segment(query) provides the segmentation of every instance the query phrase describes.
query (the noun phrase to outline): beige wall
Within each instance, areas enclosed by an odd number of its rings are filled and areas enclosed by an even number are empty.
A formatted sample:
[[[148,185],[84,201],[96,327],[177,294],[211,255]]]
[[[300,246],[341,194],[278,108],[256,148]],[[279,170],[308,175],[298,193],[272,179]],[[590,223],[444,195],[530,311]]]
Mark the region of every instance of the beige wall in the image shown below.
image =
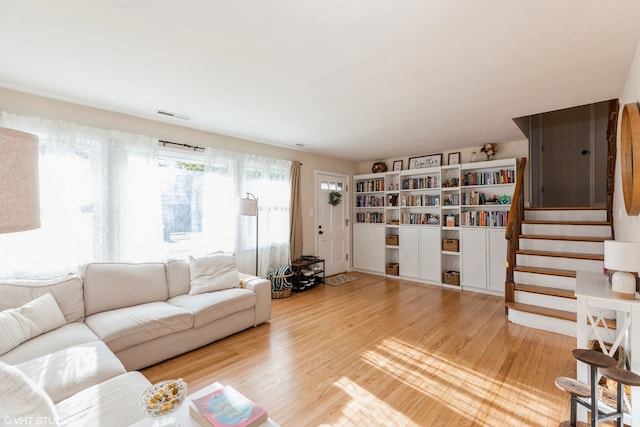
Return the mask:
[[[0,110],[21,115],[65,121],[103,129],[123,131],[186,144],[224,149],[238,152],[249,153],[290,160],[299,160],[303,164],[301,177],[303,224],[303,254],[316,254],[315,218],[309,215],[309,211],[315,211],[315,170],[351,175],[357,172],[357,164],[346,160],[324,156],[298,150],[282,148],[188,128],[171,124],[144,119],[128,115],[63,102],[6,89],[0,88]]]
[[[640,216],[628,216],[625,208],[623,196],[621,180],[620,149],[620,143],[618,143],[615,177],[614,200],[612,214],[613,212],[615,234],[617,240],[632,241],[640,242]],[[633,60],[628,73],[624,89],[620,97],[620,102],[621,108],[626,104],[640,101],[640,42],[639,40]],[[620,126],[621,114],[619,114],[618,131],[618,142],[620,141]]]

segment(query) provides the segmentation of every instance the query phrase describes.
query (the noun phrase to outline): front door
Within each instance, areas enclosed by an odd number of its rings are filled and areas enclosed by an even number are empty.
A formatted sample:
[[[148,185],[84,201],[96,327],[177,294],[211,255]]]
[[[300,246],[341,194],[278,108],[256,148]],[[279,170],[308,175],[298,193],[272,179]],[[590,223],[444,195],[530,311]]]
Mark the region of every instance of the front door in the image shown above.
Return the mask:
[[[330,276],[347,271],[348,267],[348,215],[349,209],[347,187],[347,176],[322,172],[316,172],[316,209],[317,215],[316,219],[317,251],[319,257],[325,260],[325,275]],[[329,203],[330,194],[334,190],[342,195],[340,203],[333,205]]]

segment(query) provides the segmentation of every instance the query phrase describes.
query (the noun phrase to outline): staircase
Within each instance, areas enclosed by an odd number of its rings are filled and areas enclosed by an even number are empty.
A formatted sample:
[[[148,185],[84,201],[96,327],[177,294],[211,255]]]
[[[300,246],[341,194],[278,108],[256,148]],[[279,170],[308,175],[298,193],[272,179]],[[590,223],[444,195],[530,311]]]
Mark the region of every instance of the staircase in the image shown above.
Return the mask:
[[[516,261],[513,269],[514,289],[514,300],[506,302],[509,320],[514,323],[572,336],[576,336],[576,301],[574,293],[576,282],[576,271],[581,270],[602,272],[604,267],[604,240],[612,239],[612,225],[607,220],[607,210],[598,208],[525,208],[524,219],[521,224],[522,230],[518,239],[519,247],[516,253]]]

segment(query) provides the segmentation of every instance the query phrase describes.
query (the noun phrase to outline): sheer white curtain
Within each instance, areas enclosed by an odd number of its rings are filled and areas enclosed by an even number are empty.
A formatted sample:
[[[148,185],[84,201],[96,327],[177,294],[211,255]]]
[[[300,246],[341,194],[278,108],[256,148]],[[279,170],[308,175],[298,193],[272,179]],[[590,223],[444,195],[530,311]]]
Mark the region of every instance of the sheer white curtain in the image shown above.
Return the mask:
[[[205,169],[207,173],[205,211],[209,213],[206,217],[203,227],[214,242],[219,242],[217,249],[235,252],[240,271],[251,273],[255,271],[256,217],[240,216],[238,212],[238,200],[249,192],[258,198],[259,243],[258,254],[258,274],[264,277],[269,271],[289,263],[289,227],[290,177],[290,161],[285,160],[208,148],[205,152]],[[228,243],[233,241],[233,248]]]
[[[0,277],[26,277],[51,276],[76,271],[78,265],[92,261],[149,259],[150,253],[159,246],[154,243],[152,229],[158,224],[159,203],[153,182],[152,164],[157,165],[157,140],[140,136],[108,131],[63,122],[23,116],[2,112],[0,116],[0,126],[22,130],[38,135],[40,142],[40,168],[41,228],[26,232],[0,235]]]
[[[148,137],[98,129],[61,122],[0,112],[0,126],[17,129],[36,134],[40,139],[40,164],[41,228],[33,231],[0,235],[0,277],[26,277],[51,276],[76,271],[78,264],[94,261],[139,261],[160,260],[178,253],[182,257],[190,253],[205,253],[219,250],[236,254],[240,271],[252,273],[255,267],[256,218],[240,217],[237,209],[238,199],[249,192],[259,197],[259,274],[265,276],[267,272],[289,263],[289,235],[290,161],[210,149],[205,150],[204,163],[203,189],[191,187],[180,190],[163,188],[163,182],[172,175],[162,174],[158,141]],[[171,206],[163,206],[163,199],[178,194],[182,199],[189,195],[188,212],[193,227],[181,234],[192,237],[178,243],[165,237],[167,226],[176,222],[169,213]],[[198,231],[202,219],[202,234]],[[186,163],[198,161],[191,158]]]
[[[108,143],[109,151],[109,174],[106,212],[109,212],[109,223],[110,235],[115,236],[109,243],[111,260],[139,261],[160,260],[164,257],[162,213],[159,170],[159,149],[158,140],[142,136],[114,132],[109,135]]]

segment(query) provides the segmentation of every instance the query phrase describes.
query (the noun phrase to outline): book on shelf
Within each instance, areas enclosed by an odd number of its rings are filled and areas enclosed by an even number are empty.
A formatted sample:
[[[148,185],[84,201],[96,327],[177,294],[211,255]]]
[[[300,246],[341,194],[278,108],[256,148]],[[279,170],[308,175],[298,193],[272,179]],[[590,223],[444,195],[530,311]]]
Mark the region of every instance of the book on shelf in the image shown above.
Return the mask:
[[[191,399],[189,403],[189,408],[191,416],[204,426],[225,427],[256,427],[267,421],[268,417],[267,411],[240,393],[230,386],[226,386],[198,398]]]

